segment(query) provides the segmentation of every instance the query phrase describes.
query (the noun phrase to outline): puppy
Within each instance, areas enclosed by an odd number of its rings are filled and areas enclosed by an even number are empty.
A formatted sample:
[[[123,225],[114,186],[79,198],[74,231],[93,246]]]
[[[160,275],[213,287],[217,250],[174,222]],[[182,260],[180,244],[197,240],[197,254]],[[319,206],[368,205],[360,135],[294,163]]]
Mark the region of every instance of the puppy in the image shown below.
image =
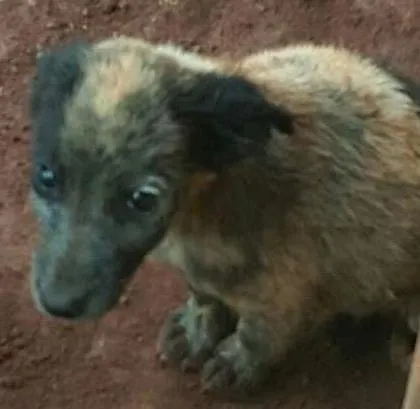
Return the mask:
[[[32,166],[30,196],[39,228],[30,277],[33,299],[41,313],[68,319],[97,319],[113,308],[134,272],[146,257],[179,269],[189,286],[188,301],[169,315],[158,340],[159,356],[185,369],[201,371],[203,389],[216,393],[251,392],[263,384],[273,366],[282,362],[292,345],[308,337],[339,312],[362,318],[377,311],[403,316],[420,297],[420,143],[419,90],[413,82],[361,55],[329,45],[300,44],[264,51],[236,60],[209,58],[169,44],[152,44],[139,39],[120,37],[92,43],[67,43],[47,51],[39,57],[30,89],[29,110],[32,126]]]

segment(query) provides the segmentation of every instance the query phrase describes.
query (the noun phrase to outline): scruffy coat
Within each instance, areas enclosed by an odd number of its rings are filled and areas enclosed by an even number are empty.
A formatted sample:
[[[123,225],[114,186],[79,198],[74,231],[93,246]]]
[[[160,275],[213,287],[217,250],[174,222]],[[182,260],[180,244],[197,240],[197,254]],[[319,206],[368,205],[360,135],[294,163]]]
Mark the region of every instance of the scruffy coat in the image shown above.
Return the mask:
[[[168,316],[157,345],[161,356],[188,369],[202,370],[203,387],[214,391],[248,391],[262,383],[273,364],[281,362],[289,348],[340,312],[362,317],[378,311],[405,317],[416,312],[420,289],[420,265],[418,256],[420,240],[420,143],[419,90],[413,82],[357,53],[329,45],[301,44],[256,53],[238,60],[211,58],[193,53],[172,45],[159,45],[121,36],[92,43],[62,44],[40,56],[31,88],[30,111],[33,130],[31,197],[40,230],[31,273],[32,295],[41,312],[70,319],[98,318],[114,307],[129,278],[147,256],[178,268],[190,286],[189,301]]]

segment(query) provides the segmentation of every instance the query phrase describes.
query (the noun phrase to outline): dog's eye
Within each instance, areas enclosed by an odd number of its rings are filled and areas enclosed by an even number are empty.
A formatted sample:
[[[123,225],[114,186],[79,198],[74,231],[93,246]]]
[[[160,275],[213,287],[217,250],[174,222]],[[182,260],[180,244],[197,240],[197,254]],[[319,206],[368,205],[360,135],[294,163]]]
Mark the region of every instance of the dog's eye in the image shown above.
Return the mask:
[[[47,166],[43,164],[39,166],[38,173],[38,180],[44,189],[52,189],[56,187],[57,182],[55,173]]]
[[[44,164],[39,164],[36,169],[33,176],[34,177],[32,182],[34,190],[43,198],[49,200],[55,200],[59,198],[60,190],[58,184],[57,176],[55,172],[51,168]]]
[[[156,204],[160,194],[160,190],[156,186],[150,185],[145,185],[134,192],[128,201],[128,206],[133,209],[136,209],[142,211],[151,211]]]

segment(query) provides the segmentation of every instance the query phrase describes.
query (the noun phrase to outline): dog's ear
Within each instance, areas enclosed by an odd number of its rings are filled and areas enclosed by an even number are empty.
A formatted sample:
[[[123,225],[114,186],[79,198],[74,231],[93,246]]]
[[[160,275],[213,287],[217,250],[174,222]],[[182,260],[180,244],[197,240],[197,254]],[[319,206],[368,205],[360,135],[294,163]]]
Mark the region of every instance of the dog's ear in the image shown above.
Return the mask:
[[[35,67],[35,71],[29,85],[29,117],[31,122],[32,134],[31,139],[33,152],[37,157],[41,152],[43,156],[51,156],[56,149],[57,141],[57,134],[63,122],[64,110],[65,105],[83,76],[82,61],[85,52],[89,46],[86,42],[74,42],[54,47],[45,51],[38,56]]]
[[[282,133],[291,134],[293,130],[293,119],[291,113],[282,107],[274,105],[267,100],[254,84],[238,76],[226,75],[215,73],[196,74],[187,84],[180,85],[170,98],[170,108],[173,116],[184,129],[188,137],[188,154],[190,163],[194,166],[211,171],[217,171],[249,156],[261,154],[264,150],[271,135],[271,130],[275,128]]]

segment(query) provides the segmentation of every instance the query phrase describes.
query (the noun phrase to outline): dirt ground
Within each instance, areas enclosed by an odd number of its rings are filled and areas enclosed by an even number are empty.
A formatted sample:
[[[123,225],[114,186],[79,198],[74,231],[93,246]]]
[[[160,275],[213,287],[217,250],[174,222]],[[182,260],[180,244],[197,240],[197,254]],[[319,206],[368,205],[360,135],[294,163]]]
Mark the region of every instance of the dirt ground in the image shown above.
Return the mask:
[[[382,331],[373,329],[367,334],[354,334],[351,339],[363,347],[345,354],[336,345],[333,338],[326,336],[310,346],[302,349],[278,376],[271,389],[247,405],[220,402],[200,394],[197,388],[197,377],[183,375],[175,371],[161,368],[155,360],[154,349],[157,332],[167,312],[183,298],[183,285],[173,273],[154,266],[145,266],[140,269],[123,303],[100,322],[75,326],[43,318],[33,308],[26,285],[34,227],[26,202],[28,151],[28,126],[26,110],[26,84],[32,69],[36,52],[43,47],[76,36],[96,38],[117,33],[143,36],[150,40],[170,40],[211,53],[240,53],[297,40],[328,41],[343,44],[373,55],[390,58],[403,72],[420,77],[420,2],[415,0],[122,0],[0,0],[0,354],[0,409],[109,409],[113,408],[130,409],[239,408],[324,409],[399,409],[405,386],[405,376],[392,369],[385,358]]]

